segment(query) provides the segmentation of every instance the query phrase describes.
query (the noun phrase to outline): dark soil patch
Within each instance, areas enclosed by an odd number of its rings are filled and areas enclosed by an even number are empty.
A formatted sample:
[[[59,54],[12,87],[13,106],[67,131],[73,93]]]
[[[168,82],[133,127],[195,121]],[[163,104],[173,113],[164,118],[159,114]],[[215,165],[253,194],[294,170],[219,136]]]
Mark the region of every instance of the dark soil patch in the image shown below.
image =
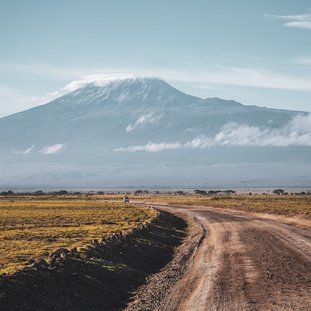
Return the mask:
[[[187,224],[184,220],[168,213],[161,213],[147,228],[134,232],[124,239],[114,241],[103,246],[94,245],[88,248],[85,253],[72,253],[58,261],[54,268],[43,266],[21,270],[10,276],[0,276],[0,307],[1,311],[17,310],[30,311],[42,310],[46,311],[51,310],[107,310],[111,311],[123,309],[129,300],[135,293],[138,287],[145,283],[148,276],[159,271],[171,260],[175,249],[182,241],[186,235]]]

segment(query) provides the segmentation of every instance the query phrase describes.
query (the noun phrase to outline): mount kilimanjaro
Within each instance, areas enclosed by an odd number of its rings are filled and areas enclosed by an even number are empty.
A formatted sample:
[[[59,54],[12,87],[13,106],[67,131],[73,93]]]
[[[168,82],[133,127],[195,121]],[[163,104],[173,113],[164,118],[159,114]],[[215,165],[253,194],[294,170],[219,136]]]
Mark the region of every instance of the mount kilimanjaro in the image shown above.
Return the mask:
[[[246,106],[235,101],[216,98],[203,99],[185,94],[161,80],[153,78],[133,78],[93,82],[41,106],[0,119],[0,187],[62,187],[73,188],[168,187],[271,187],[275,186],[298,187],[311,185],[311,116],[305,112],[272,109],[254,106]]]

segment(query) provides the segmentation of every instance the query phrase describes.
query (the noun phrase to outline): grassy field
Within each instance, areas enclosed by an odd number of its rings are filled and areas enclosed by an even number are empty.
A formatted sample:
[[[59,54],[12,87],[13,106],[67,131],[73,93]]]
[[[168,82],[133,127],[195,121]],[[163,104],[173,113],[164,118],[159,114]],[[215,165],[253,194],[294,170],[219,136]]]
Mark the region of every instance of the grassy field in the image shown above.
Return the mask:
[[[60,247],[70,248],[86,246],[92,239],[100,239],[102,235],[131,229],[153,218],[156,214],[153,210],[141,207],[115,202],[108,202],[99,197],[70,196],[58,197],[53,196],[37,197],[28,196],[26,197],[0,197],[0,274],[5,273],[11,273],[24,266],[28,260],[37,256],[46,256],[52,251]]]
[[[218,197],[212,199],[212,206],[219,207],[226,207],[239,209],[249,211],[268,213],[283,215],[304,215],[311,218],[311,196],[275,196],[271,195],[269,196],[238,196],[234,197],[216,198]]]
[[[172,204],[210,206],[222,208],[231,208],[239,210],[285,215],[302,215],[311,220],[311,195],[280,195],[268,194],[264,195],[260,194],[254,194],[250,195],[246,194],[242,194],[210,196],[202,196],[191,194],[181,195],[165,194],[155,195],[151,193],[150,194],[140,195],[130,195],[132,201],[143,202],[163,203]],[[106,200],[112,199],[121,201],[122,195],[104,195]]]
[[[70,248],[77,247],[82,247],[90,243],[94,239],[100,239],[102,235],[131,229],[153,218],[156,214],[153,210],[142,207],[120,203],[123,195],[98,195],[86,196],[82,195],[72,196],[20,196],[0,197],[0,273],[11,273],[22,267],[31,259],[38,256],[46,256],[52,251],[60,247]],[[307,219],[311,220],[311,195],[302,196],[292,195],[283,196],[271,195],[258,195],[206,196],[187,195],[183,196],[163,195],[150,195],[130,196],[132,200],[143,202],[151,202],[188,205],[201,205],[283,215],[302,215]]]
[[[306,217],[311,219],[311,195],[305,195],[301,196],[293,195],[286,195],[282,196],[274,195],[239,195],[207,197],[201,196],[189,195],[187,196],[175,196],[177,197],[168,196],[149,198],[149,200],[172,204],[176,204],[210,206],[224,208],[230,208],[254,212],[258,212],[282,215],[303,215]]]
[[[311,195],[280,195],[268,194],[264,195],[260,194],[256,194],[248,195],[249,194],[237,195],[199,196],[193,194],[179,195],[165,195],[161,194],[159,195],[147,194],[145,195],[131,196],[131,201],[162,203],[172,204],[210,206],[222,208],[231,208],[239,210],[285,215],[302,215],[311,220]],[[103,197],[107,200],[112,199],[121,199],[122,195],[117,195],[111,196],[107,195]]]

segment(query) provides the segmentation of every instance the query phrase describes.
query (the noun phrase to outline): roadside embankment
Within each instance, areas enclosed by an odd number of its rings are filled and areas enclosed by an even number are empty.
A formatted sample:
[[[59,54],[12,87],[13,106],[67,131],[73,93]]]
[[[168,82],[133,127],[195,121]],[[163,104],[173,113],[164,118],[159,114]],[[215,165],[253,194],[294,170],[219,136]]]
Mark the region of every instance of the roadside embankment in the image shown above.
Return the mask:
[[[48,261],[38,258],[30,262],[30,266],[11,275],[0,276],[0,305],[2,311],[19,310],[109,310],[119,310],[125,307],[130,298],[134,296],[138,288],[146,282],[147,277],[159,271],[170,262],[174,254],[175,248],[180,245],[186,236],[187,224],[185,220],[165,212],[159,212],[158,216],[151,222],[134,230],[128,235],[114,234],[107,237],[100,241],[94,240],[91,245],[81,249],[59,249],[52,253]]]
[[[177,295],[182,296],[182,292],[186,289],[180,287],[180,280],[186,275],[190,265],[193,261],[198,248],[199,248],[207,233],[205,229],[197,218],[187,214],[185,211],[180,212],[177,210],[166,208],[175,215],[186,220],[188,224],[187,235],[182,244],[177,248],[171,261],[158,273],[151,275],[146,283],[140,287],[135,296],[124,311],[148,311],[177,310],[174,297]],[[157,205],[155,203],[154,207],[161,209],[163,209],[163,206]]]

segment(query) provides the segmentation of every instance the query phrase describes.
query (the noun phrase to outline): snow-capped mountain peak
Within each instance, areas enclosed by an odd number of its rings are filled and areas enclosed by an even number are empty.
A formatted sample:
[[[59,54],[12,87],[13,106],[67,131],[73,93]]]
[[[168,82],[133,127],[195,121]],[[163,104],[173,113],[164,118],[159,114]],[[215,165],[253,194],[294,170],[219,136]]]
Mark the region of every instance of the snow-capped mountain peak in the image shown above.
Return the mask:
[[[226,185],[239,183],[241,185],[255,174],[261,177],[259,181],[252,182],[253,185],[267,185],[272,176],[281,176],[274,181],[276,185],[286,178],[292,186],[297,178],[288,167],[293,168],[293,159],[298,163],[295,169],[302,174],[301,181],[305,180],[303,176],[311,176],[310,165],[310,150],[311,146],[310,117],[305,113],[248,106],[233,101],[216,98],[203,99],[185,94],[160,79],[152,78],[127,77],[122,79],[92,80],[75,85],[71,92],[44,105],[0,119],[0,158],[1,184],[56,184],[83,186],[100,185],[113,186],[129,184],[134,185],[146,184],[153,185],[207,185],[214,180]],[[274,160],[285,165],[277,166],[274,174],[269,174]]]
[[[106,102],[122,103],[127,102],[136,102],[138,101],[155,103],[160,101],[173,102],[183,102],[188,95],[176,89],[161,79],[146,77],[135,77],[128,78],[117,78],[111,79],[90,81],[85,84],[81,83],[77,83],[80,87],[61,98],[64,103],[69,102],[75,102],[75,104],[90,104],[96,102],[96,104]],[[54,101],[59,103],[59,98]]]

